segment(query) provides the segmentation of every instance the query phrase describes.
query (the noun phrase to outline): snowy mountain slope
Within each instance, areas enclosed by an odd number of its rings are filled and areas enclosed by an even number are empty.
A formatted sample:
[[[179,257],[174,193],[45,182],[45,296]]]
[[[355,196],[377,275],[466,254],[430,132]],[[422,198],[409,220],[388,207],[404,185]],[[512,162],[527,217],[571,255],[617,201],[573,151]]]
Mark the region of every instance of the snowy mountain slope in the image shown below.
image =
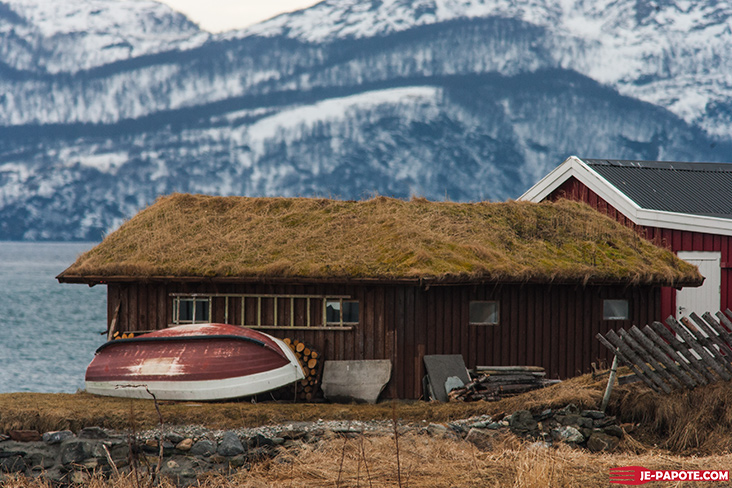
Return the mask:
[[[15,70],[37,73],[73,73],[121,60],[172,50],[188,49],[201,45],[209,38],[209,34],[201,31],[183,15],[158,2],[143,0],[94,0],[72,1],[42,0],[2,0],[0,4],[0,62]]]
[[[509,77],[483,75],[424,80],[421,84],[373,90],[293,104],[231,110],[219,107],[180,119],[174,112],[148,126],[112,125],[94,135],[54,137],[38,152],[35,140],[18,136],[0,140],[0,233],[10,239],[97,239],[160,195],[176,191],[222,194],[302,196],[306,194],[358,199],[375,193],[406,198],[416,195],[438,200],[512,199],[569,154],[646,159],[718,159],[732,148],[716,146],[700,132],[662,109],[620,95],[580,75],[564,70],[552,70]]]
[[[370,2],[355,0],[326,0],[309,9],[280,16],[229,36],[284,36],[315,43],[382,36],[411,29],[416,26],[435,24],[457,19],[498,17],[515,19],[546,28],[562,47],[557,53],[560,66],[580,72],[598,81],[612,85],[624,94],[665,107],[688,122],[698,123],[714,135],[727,136],[732,126],[732,121],[704,113],[709,105],[719,104],[732,107],[732,15],[732,3],[715,0],[659,0],[653,1],[615,0],[377,0]]]
[[[420,195],[439,200],[513,199],[570,154],[592,157],[725,161],[732,155],[732,105],[728,80],[729,8],[723,3],[668,0],[651,5],[630,0],[592,2],[535,0],[439,0],[327,1],[303,12],[282,16],[248,30],[213,36],[203,33],[176,13],[147,0],[77,0],[67,3],[39,0],[0,2],[0,239],[97,239],[162,194],[175,191],[249,195],[321,195],[356,199],[376,193],[404,197]],[[82,29],[91,18],[93,29]]]

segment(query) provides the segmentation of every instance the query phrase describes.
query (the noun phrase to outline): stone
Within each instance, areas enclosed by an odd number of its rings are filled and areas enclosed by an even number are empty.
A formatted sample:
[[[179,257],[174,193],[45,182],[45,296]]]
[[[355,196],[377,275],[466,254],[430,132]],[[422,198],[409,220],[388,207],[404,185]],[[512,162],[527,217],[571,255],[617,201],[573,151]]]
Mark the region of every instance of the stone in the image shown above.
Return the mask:
[[[509,421],[509,427],[512,432],[519,435],[533,433],[538,430],[538,424],[529,410],[519,410],[512,414]]]
[[[595,432],[588,438],[587,447],[591,452],[602,452],[611,451],[617,447],[619,443],[619,438],[600,432]]]
[[[237,434],[232,431],[225,431],[217,449],[218,454],[228,457],[232,457],[237,455],[244,454],[245,450]]]
[[[60,462],[65,465],[73,463],[79,463],[88,458],[91,457],[92,450],[89,442],[84,440],[68,440],[61,444],[60,457]]]
[[[88,483],[90,476],[89,474],[83,471],[73,471],[69,476],[69,481],[73,484],[82,485]]]
[[[165,435],[165,439],[167,440],[175,445],[179,444],[181,442],[186,439],[186,437],[180,434],[175,432],[172,432]]]
[[[229,461],[229,466],[233,468],[238,468],[246,466],[248,464],[248,460],[246,455],[242,454],[237,456],[232,457]]]
[[[274,446],[275,444],[271,438],[264,435],[259,432],[252,437],[248,439],[248,446],[253,447],[261,447]]]
[[[211,440],[203,439],[198,441],[191,447],[190,452],[191,454],[201,456],[209,456],[213,455],[216,451],[216,446]]]
[[[187,438],[180,441],[180,442],[176,444],[175,448],[181,451],[188,451],[192,448],[193,444],[193,440],[191,438]]]
[[[34,442],[41,441],[41,435],[38,431],[34,430],[12,430],[7,433],[11,439],[17,442]]]
[[[75,437],[75,434],[69,430],[65,430],[61,431],[57,431],[47,432],[42,435],[42,440],[47,444],[52,445],[59,444],[65,440]]]
[[[109,437],[107,433],[100,427],[93,426],[95,427],[87,427],[83,428],[79,434],[79,438],[88,439],[105,439]]]
[[[577,428],[570,426],[563,426],[552,430],[551,433],[552,439],[555,441],[560,441],[568,443],[581,443],[585,441],[585,439],[581,432]]]
[[[167,461],[165,466],[170,470],[173,470],[179,468],[180,466],[176,461],[171,459]]]
[[[580,412],[579,408],[574,404],[568,404],[568,405],[558,411],[557,413],[561,415],[578,415]]]
[[[35,451],[28,454],[26,458],[28,464],[31,469],[41,470],[45,470],[54,466],[55,462],[53,454],[50,452]]]
[[[466,441],[471,443],[482,451],[490,451],[493,447],[493,441],[497,433],[491,430],[476,428],[471,428],[465,438]]]
[[[7,457],[0,457],[0,472],[11,473],[21,473],[26,470],[27,466],[23,458],[19,455],[12,455]]]
[[[622,439],[624,436],[624,432],[622,428],[620,426],[616,425],[608,425],[602,429],[605,434],[613,436],[619,438],[617,439]]]
[[[583,417],[587,417],[592,419],[595,420],[603,419],[605,417],[605,413],[601,411],[597,410],[584,410],[580,413]]]

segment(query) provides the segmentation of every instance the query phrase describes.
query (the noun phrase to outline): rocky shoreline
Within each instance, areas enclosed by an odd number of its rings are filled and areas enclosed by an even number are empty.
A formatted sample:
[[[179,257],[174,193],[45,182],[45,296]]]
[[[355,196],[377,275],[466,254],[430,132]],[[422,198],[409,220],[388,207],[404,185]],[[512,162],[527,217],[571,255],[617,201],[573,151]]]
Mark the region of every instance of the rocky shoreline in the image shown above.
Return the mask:
[[[84,483],[97,473],[109,476],[128,473],[133,470],[165,477],[182,486],[194,484],[201,477],[213,474],[229,474],[288,452],[296,454],[299,447],[337,437],[394,436],[394,421],[326,421],[320,420],[316,422],[294,422],[277,425],[221,431],[208,429],[201,426],[164,426],[160,429],[137,432],[118,432],[91,426],[78,432],[64,431],[40,433],[36,431],[12,431],[0,436],[0,483],[6,476],[23,475],[33,478],[40,477],[59,485]],[[557,443],[565,443],[595,452],[610,451],[616,448],[628,427],[619,425],[615,418],[595,410],[580,410],[573,404],[557,410],[548,409],[538,413],[522,410],[506,415],[473,417],[444,424],[430,423],[397,423],[398,435],[410,433],[469,442],[482,450],[490,450],[496,438],[509,432],[548,448]]]

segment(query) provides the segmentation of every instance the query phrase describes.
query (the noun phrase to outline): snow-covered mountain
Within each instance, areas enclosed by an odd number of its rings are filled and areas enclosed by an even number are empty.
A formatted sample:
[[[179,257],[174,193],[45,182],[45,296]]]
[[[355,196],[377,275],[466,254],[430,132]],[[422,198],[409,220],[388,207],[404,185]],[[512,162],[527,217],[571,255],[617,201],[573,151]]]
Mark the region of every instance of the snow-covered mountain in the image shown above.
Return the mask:
[[[499,0],[327,0],[303,11],[280,16],[245,30],[212,36],[161,4],[140,0],[79,0],[65,4],[49,0],[0,1],[0,239],[96,239],[160,195],[175,191],[253,195],[321,195],[355,199],[374,194],[465,200],[514,198],[571,153],[591,157],[732,161],[732,101],[729,74],[732,13],[726,3],[672,0],[649,4],[632,0],[599,1]]]

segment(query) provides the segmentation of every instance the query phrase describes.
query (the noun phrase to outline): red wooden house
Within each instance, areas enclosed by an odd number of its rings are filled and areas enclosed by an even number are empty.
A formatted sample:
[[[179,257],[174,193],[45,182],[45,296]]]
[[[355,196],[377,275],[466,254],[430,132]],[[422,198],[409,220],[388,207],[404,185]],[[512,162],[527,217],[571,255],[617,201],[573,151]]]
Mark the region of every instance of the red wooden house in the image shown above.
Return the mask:
[[[662,317],[687,315],[691,313],[715,312],[732,306],[732,165],[723,163],[702,163],[592,159],[583,159],[571,156],[526,192],[520,199],[536,202],[566,198],[584,202],[601,212],[634,229],[645,238],[676,253],[681,258],[698,266],[705,279],[703,287],[678,289],[667,287],[662,290]]]
[[[386,392],[391,398],[418,398],[422,395],[423,357],[428,354],[461,354],[469,368],[481,365],[542,365],[550,378],[564,378],[590,371],[591,362],[608,358],[608,352],[594,339],[598,332],[659,319],[661,286],[698,286],[702,279],[697,269],[587,206],[574,202],[542,203],[462,203],[395,200],[381,197],[361,202],[298,198],[259,198],[174,195],[163,198],[131,219],[57,277],[61,282],[108,286],[108,326],[120,332],[143,332],[185,323],[220,322],[262,329],[276,336],[303,340],[328,360],[389,359],[394,371]]]

